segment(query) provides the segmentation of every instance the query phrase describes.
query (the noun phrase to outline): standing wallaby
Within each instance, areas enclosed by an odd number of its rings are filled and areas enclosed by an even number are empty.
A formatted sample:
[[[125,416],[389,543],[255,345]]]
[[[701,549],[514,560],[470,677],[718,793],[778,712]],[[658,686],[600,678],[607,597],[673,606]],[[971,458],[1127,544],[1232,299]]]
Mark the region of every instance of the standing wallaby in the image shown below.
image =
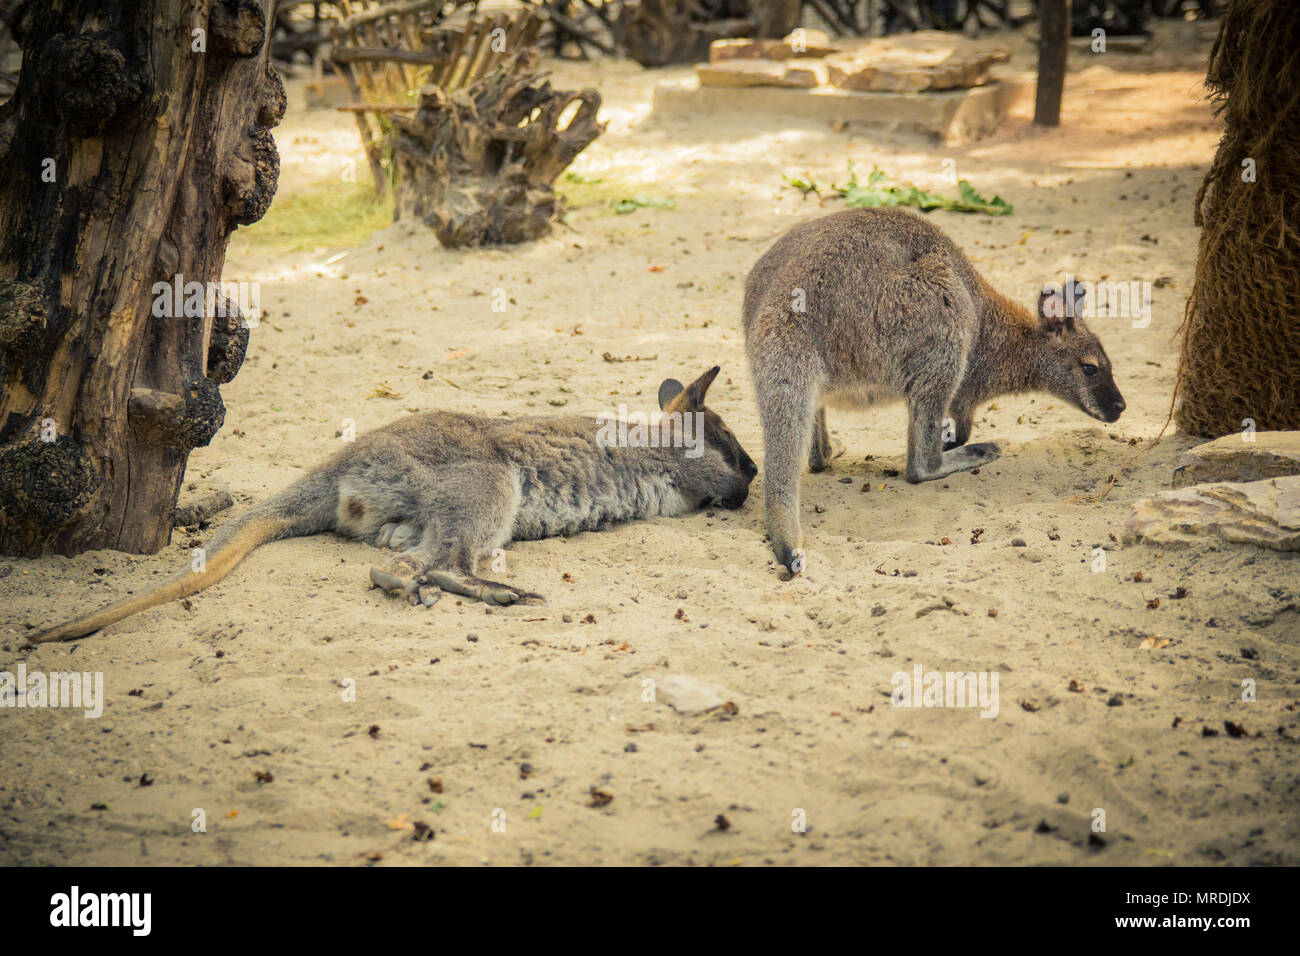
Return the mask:
[[[708,503],[733,510],[743,506],[757,468],[719,416],[704,406],[705,394],[720,370],[716,366],[687,387],[670,378],[658,388],[662,417],[630,431],[586,417],[543,417],[503,420],[452,412],[431,412],[409,416],[363,436],[321,467],[222,528],[213,538],[204,570],[180,575],[155,591],[114,603],[88,616],[50,628],[29,639],[33,643],[74,639],[142,610],[190,595],[222,579],[251,551],[268,541],[331,532],[401,552],[386,570],[371,568],[372,584],[406,597],[413,604],[432,605],[445,591],[495,604],[542,601],[542,596],[475,576],[477,562],[509,542],[598,530],[611,523],[656,516],[678,516]]]
[[[744,330],[764,434],[766,526],[777,561],[797,575],[806,565],[799,519],[799,476],[805,457],[814,471],[826,469],[832,455],[823,406],[863,408],[884,400],[905,399],[909,414],[906,478],[910,483],[931,480],[988,463],[1000,455],[994,443],[967,445],[976,406],[1004,393],[1044,390],[1102,421],[1114,422],[1126,408],[1101,343],[1076,316],[1079,287],[1039,294],[1038,318],[993,290],[949,237],[917,216],[892,207],[847,210],[793,227],[761,257],[747,278],[744,302]]]

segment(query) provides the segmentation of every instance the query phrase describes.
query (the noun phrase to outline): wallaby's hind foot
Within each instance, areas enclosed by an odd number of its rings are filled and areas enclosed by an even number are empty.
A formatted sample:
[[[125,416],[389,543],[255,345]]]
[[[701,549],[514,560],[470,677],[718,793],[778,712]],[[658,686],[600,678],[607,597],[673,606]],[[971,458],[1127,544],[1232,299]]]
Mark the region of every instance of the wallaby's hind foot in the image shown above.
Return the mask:
[[[808,459],[809,467],[812,472],[821,472],[829,469],[832,460],[844,454],[845,448],[842,442],[830,436],[827,428],[824,409],[819,409],[814,422],[812,439]]]
[[[806,554],[803,548],[792,548],[788,553],[784,561],[778,560],[787,570],[783,573],[778,573],[778,577],[785,582],[802,574],[806,567]]]
[[[980,467],[999,458],[1000,450],[995,443],[986,442],[962,446],[942,452],[937,468],[926,469],[909,459],[906,476],[907,482],[916,483],[943,478],[956,472]]]
[[[501,606],[516,604],[544,604],[545,600],[541,595],[509,585],[480,578],[467,572],[427,566],[414,554],[398,555],[384,570],[373,566],[369,574],[372,584],[395,596],[404,597],[410,604],[431,607],[445,592],[482,601],[487,604]]]
[[[424,573],[430,581],[448,592],[483,601],[487,604],[496,605],[526,604],[537,605],[545,604],[545,598],[537,593],[525,591],[515,586],[480,578],[470,573],[454,571],[446,569],[430,569]]]

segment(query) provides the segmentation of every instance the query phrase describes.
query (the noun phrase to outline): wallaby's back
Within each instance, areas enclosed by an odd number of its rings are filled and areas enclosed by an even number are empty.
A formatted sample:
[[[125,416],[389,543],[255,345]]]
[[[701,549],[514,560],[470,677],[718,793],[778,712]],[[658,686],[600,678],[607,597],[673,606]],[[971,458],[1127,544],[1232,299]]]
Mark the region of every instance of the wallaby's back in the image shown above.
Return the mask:
[[[828,389],[846,380],[871,380],[903,389],[918,371],[906,358],[922,352],[933,359],[936,349],[956,350],[964,357],[974,338],[988,288],[959,248],[938,229],[916,215],[894,208],[866,208],[849,210],[797,225],[780,238],[756,263],[745,284],[744,327],[751,358],[773,351],[820,358]]]

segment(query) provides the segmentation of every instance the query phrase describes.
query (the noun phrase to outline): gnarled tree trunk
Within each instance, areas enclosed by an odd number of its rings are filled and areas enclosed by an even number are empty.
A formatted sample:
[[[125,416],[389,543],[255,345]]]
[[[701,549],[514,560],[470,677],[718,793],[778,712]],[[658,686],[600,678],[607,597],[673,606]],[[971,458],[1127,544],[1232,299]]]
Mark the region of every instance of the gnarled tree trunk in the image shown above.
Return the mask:
[[[228,239],[235,227],[262,217],[275,192],[280,162],[269,130],[279,122],[285,106],[284,87],[268,63],[267,24],[276,0],[32,0],[19,7],[15,31],[25,55],[17,91],[0,110],[0,553],[34,555],[49,551],[70,554],[99,547],[150,553],[166,545],[188,453],[211,439],[225,418],[218,385],[231,379],[243,361],[248,322],[217,289]]]

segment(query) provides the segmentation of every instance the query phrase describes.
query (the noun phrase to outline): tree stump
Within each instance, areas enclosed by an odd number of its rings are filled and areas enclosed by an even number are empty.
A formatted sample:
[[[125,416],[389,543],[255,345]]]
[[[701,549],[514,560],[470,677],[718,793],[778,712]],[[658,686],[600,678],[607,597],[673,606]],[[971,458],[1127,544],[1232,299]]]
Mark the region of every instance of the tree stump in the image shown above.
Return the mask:
[[[432,228],[443,245],[450,247],[523,242],[544,236],[564,212],[564,201],[554,193],[553,181],[605,127],[596,121],[601,97],[591,88],[578,93],[555,91],[537,70],[538,54],[533,48],[514,53],[480,80],[449,94],[433,84],[422,88],[419,108],[413,116],[394,116],[391,142],[396,174],[396,217],[418,219]]]
[[[642,66],[653,67],[682,62],[707,61],[710,43],[715,40],[739,37],[781,38],[798,26],[802,7],[800,0],[713,0],[701,3],[696,0],[630,0],[622,6],[621,21],[623,46],[628,55]]]
[[[21,6],[13,31],[24,53],[16,94],[0,108],[0,553],[34,556],[49,551],[66,554],[102,548],[151,553],[166,545],[188,453],[211,439],[225,418],[218,386],[237,373],[248,341],[247,323],[219,286],[228,238],[235,227],[261,219],[275,193],[280,162],[270,133],[285,109],[284,87],[268,65],[267,20],[272,0],[205,0],[194,5],[157,0],[110,4],[101,0],[62,0]]]

